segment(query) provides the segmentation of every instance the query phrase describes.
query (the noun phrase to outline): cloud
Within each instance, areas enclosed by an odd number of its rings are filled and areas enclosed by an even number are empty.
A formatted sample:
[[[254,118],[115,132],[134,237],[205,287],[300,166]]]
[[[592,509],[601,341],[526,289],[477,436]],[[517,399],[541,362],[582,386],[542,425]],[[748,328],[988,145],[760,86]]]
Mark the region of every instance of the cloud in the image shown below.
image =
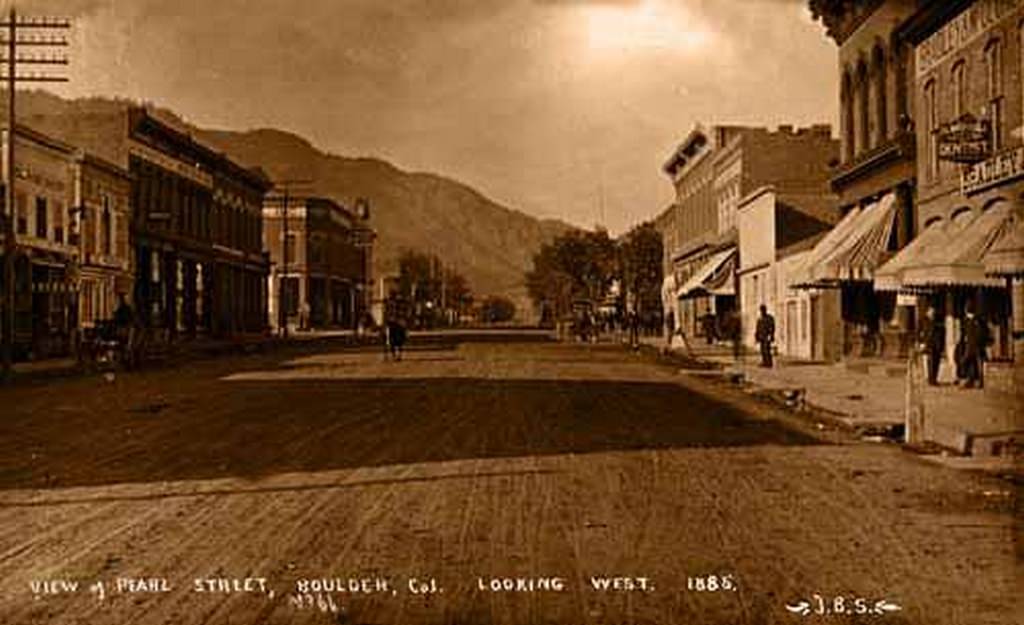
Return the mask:
[[[136,97],[166,106],[201,125],[239,129],[273,126],[300,133],[317,145],[342,154],[380,156],[408,169],[435,171],[458,178],[515,207],[591,225],[602,202],[612,231],[652,215],[666,203],[672,189],[659,170],[665,156],[695,122],[808,123],[833,118],[835,48],[807,15],[802,0],[343,0],[306,0],[301,3],[213,0],[25,0],[45,13],[78,12],[76,49],[71,51],[73,80],[63,94]]]

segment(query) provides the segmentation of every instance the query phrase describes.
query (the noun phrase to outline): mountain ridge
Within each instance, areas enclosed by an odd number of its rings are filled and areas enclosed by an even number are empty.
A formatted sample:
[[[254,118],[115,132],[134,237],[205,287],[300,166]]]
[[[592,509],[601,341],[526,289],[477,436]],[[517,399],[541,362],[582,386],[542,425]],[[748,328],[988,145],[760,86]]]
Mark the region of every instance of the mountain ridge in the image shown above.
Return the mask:
[[[245,166],[262,168],[272,179],[311,178],[314,182],[305,191],[329,197],[349,207],[361,196],[370,200],[371,212],[370,224],[379,234],[373,257],[376,276],[396,272],[398,255],[406,249],[435,254],[466,277],[476,295],[504,295],[512,298],[520,307],[527,306],[525,272],[531,267],[532,255],[553,238],[576,227],[556,219],[535,217],[497,202],[470,185],[443,174],[427,171],[407,171],[384,159],[370,155],[346,156],[318,147],[302,134],[267,126],[243,131],[198,127],[167,108],[148,106],[156,115]],[[44,91],[18,92],[19,122],[124,165],[127,159],[103,140],[104,134],[116,131],[116,118],[136,102],[128,99],[96,97],[68,100]]]

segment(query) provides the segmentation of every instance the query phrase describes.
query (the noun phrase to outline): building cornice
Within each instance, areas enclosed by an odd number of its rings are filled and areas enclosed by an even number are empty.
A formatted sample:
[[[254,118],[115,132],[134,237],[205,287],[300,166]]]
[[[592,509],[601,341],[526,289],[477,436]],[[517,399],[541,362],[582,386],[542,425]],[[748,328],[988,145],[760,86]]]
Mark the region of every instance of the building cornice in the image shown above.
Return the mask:
[[[808,6],[814,19],[822,22],[826,29],[827,34],[839,45],[843,44],[885,0],[809,0]]]
[[[847,186],[860,179],[867,177],[896,163],[913,160],[915,155],[915,135],[909,132],[901,132],[899,135],[872,149],[859,155],[851,162],[841,165],[831,179],[830,183],[833,190],[838,193]]]

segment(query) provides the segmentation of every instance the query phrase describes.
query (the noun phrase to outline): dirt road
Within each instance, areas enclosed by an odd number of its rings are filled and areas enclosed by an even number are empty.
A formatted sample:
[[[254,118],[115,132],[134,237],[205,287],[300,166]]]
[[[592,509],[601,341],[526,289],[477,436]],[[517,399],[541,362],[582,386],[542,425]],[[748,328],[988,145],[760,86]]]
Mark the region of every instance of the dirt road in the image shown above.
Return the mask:
[[[702,384],[619,348],[526,343],[470,343],[410,351],[402,362],[385,362],[377,351],[339,351],[284,357],[254,356],[118,377],[112,384],[93,377],[0,391],[0,623],[152,624],[349,623],[755,624],[794,623],[1009,624],[1019,612],[1012,486],[1003,481],[937,467],[893,446],[863,443],[817,431],[735,392]]]

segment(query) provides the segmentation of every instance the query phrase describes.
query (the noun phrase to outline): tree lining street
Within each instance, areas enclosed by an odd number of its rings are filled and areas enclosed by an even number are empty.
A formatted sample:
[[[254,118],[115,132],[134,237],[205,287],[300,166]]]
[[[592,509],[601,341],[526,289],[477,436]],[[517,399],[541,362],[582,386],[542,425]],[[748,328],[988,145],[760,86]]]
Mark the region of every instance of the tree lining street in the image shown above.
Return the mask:
[[[466,338],[415,344],[400,363],[384,361],[378,349],[326,349],[210,360],[192,366],[117,376],[113,384],[91,377],[0,390],[0,614],[11,623],[774,623],[784,622],[1005,623],[1015,609],[1014,589],[1020,570],[1012,484],[988,477],[935,466],[895,447],[851,440],[738,392],[680,375],[673,368],[616,347],[491,340],[485,343]],[[385,578],[394,592],[334,593],[337,615],[292,603],[297,580]],[[890,601],[903,609],[885,616],[795,615],[784,608],[814,595]],[[31,580],[107,580],[107,597],[101,602],[87,592],[33,597]],[[193,580],[263,578],[276,594],[197,592]],[[516,579],[563,578],[563,591],[481,591],[480,582]],[[117,578],[166,578],[169,592],[119,594],[111,587]],[[644,578],[652,590],[594,590],[594,576]],[[730,576],[735,592],[689,590],[690,577]],[[434,580],[444,592],[416,594],[408,586],[411,580]]]

